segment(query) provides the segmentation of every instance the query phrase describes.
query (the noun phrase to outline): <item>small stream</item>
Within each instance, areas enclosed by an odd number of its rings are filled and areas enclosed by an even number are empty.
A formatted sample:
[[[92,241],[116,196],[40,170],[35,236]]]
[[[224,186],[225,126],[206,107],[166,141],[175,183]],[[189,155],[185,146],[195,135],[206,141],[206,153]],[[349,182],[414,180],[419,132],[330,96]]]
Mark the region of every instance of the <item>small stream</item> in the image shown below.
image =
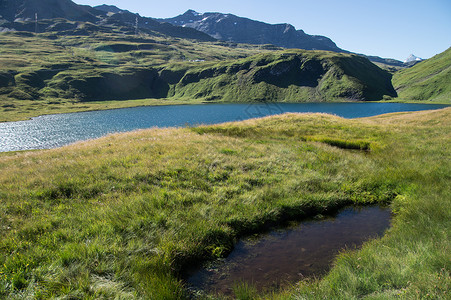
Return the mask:
[[[318,220],[306,221],[284,229],[278,229],[269,233],[255,236],[239,241],[232,252],[227,258],[212,263],[207,267],[191,272],[187,278],[187,284],[190,290],[218,294],[233,295],[233,286],[241,282],[246,282],[256,287],[259,291],[272,290],[294,283],[306,277],[321,276],[327,273],[335,256],[343,249],[354,249],[359,247],[366,241],[383,235],[385,230],[390,226],[391,213],[389,209],[376,206],[368,207],[354,207],[341,210],[336,216]]]

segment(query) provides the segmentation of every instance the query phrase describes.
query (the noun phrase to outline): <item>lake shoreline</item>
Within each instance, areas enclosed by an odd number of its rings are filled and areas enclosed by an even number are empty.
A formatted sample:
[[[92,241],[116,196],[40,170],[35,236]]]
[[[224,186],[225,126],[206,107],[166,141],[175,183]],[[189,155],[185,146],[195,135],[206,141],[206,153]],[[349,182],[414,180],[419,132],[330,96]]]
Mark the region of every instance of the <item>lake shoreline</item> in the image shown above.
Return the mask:
[[[0,123],[0,134],[3,138],[0,142],[0,151],[3,152],[33,149],[48,149],[55,148],[81,141],[95,139],[113,133],[127,132],[155,127],[163,128],[174,127],[194,127],[204,124],[216,124],[253,119],[274,115],[280,115],[286,113],[319,113],[333,115],[347,119],[360,118],[389,113],[437,109],[447,107],[443,105],[432,106],[423,104],[348,102],[280,103],[266,103],[218,103],[183,105],[164,105],[144,106],[116,109],[110,109],[64,114],[56,114],[37,117],[27,121]],[[339,141],[343,144],[347,141]]]
[[[47,115],[71,113],[117,109],[137,107],[156,106],[189,105],[214,104],[247,104],[270,103],[394,103],[451,105],[450,103],[442,102],[420,101],[396,99],[395,100],[365,101],[358,101],[350,99],[334,99],[330,101],[282,102],[236,102],[206,101],[203,99],[191,100],[193,99],[169,99],[141,99],[81,102],[52,102],[19,100],[11,101],[3,106],[3,111],[0,109],[0,123],[23,121],[29,120],[38,117]],[[23,108],[19,109],[14,109],[21,104],[25,104]],[[41,107],[35,108],[32,106],[39,106]]]
[[[445,298],[449,290],[449,240],[446,229],[450,227],[450,162],[443,158],[449,156],[451,108],[439,110],[395,114],[357,119],[346,119],[324,114],[288,114],[244,121],[194,127],[151,129],[112,135],[51,150],[0,156],[0,226],[2,230],[0,265],[0,298],[35,296],[43,298],[68,297],[95,298],[119,296],[152,299],[191,299],[180,276],[187,266],[226,256],[241,235],[256,233],[267,225],[300,216],[314,216],[313,211],[323,211],[349,203],[366,205],[386,203],[394,214],[393,225],[384,236],[367,242],[359,251],[342,251],[334,261],[332,269],[322,279],[300,280],[295,286],[262,294],[246,287],[234,291],[236,298],[271,299],[305,298],[348,299],[377,296],[387,299],[400,295],[406,298]],[[366,142],[376,146],[369,151],[346,149],[338,141]],[[310,141],[299,138],[309,135]]]

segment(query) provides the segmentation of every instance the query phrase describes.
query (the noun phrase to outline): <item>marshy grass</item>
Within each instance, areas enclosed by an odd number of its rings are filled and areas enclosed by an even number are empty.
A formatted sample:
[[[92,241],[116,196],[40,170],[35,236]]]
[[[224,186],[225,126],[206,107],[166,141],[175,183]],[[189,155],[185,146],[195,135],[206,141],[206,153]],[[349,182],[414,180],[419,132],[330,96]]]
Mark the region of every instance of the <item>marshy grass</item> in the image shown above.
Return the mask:
[[[321,114],[288,114],[219,125],[177,129],[153,129],[113,135],[56,149],[0,155],[0,297],[14,299],[30,298],[119,299],[185,299],[189,295],[180,276],[187,268],[228,254],[239,237],[288,221],[332,212],[348,204],[389,203],[395,215],[393,226],[383,238],[369,242],[359,251],[341,253],[330,273],[324,279],[303,281],[289,290],[260,296],[247,284],[236,289],[236,296],[243,298],[315,299],[390,298],[447,298],[450,285],[450,186],[451,172],[450,159],[451,108],[437,111],[403,113],[352,120]],[[362,149],[361,145],[369,145],[369,149]],[[352,145],[359,145],[357,152]]]

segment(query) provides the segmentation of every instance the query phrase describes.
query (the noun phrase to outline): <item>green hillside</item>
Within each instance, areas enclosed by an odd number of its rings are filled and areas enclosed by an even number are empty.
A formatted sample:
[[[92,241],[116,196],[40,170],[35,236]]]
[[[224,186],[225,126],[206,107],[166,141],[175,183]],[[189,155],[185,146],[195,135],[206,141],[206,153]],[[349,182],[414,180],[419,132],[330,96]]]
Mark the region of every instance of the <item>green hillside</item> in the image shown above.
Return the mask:
[[[396,95],[390,81],[391,77],[389,73],[380,69],[368,60],[357,55],[341,54],[323,51],[287,50],[255,55],[244,59],[223,62],[209,66],[204,64],[186,70],[178,82],[170,86],[169,95],[175,97],[205,98],[206,100],[239,101],[285,101],[289,102],[330,101],[338,99],[367,100],[381,100],[385,95],[390,96]],[[164,71],[172,71],[170,67]]]
[[[393,84],[401,100],[427,100],[437,102],[451,103],[451,47],[448,50],[416,65],[411,68],[402,70],[394,74],[393,79]]]
[[[289,50],[283,51],[273,46],[244,45],[219,42],[202,42],[165,36],[161,34],[134,36],[126,36],[110,32],[102,32],[86,24],[87,35],[70,35],[62,36],[51,33],[38,34],[30,33],[2,33],[0,64],[0,113],[3,108],[2,121],[14,119],[7,116],[24,111],[45,114],[50,106],[55,108],[57,113],[60,108],[95,101],[150,99],[197,101],[287,101],[294,102],[317,101],[331,101],[339,99],[364,100],[379,100],[397,95],[391,84],[391,75],[361,56],[321,51]]]

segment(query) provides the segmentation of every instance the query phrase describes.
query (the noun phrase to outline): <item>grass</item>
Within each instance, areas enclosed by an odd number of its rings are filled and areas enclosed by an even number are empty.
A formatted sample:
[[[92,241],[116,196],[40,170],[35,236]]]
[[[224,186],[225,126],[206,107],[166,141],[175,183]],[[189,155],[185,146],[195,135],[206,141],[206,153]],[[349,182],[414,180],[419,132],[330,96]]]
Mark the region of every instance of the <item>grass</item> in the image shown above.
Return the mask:
[[[43,115],[89,111],[114,109],[132,107],[146,106],[169,105],[202,104],[202,100],[170,99],[149,99],[127,100],[105,101],[78,102],[76,101],[40,101],[12,100],[9,99],[4,101],[3,106],[0,106],[0,122],[8,122],[24,120]]]
[[[197,66],[201,63],[209,64],[230,59],[237,59],[267,51],[264,47],[248,45],[233,47],[223,42],[206,42],[202,43],[189,40],[172,38],[160,35],[146,35],[125,37],[119,34],[98,32],[89,36],[56,36],[50,33],[40,34],[9,32],[1,34],[0,57],[0,122],[21,120],[45,114],[136,106],[148,105],[145,99],[156,98],[161,92],[155,94],[149,93],[143,97],[143,88],[132,91],[117,89],[134,72],[142,72],[143,68],[157,71],[164,67],[174,72]],[[99,78],[116,75],[120,79],[109,89],[105,88],[99,92],[95,86]],[[92,103],[95,97],[91,97],[89,103],[82,102],[83,92],[96,96],[110,93],[107,100],[127,100],[120,103],[116,101],[106,101],[106,103]],[[170,101],[161,97],[158,101],[150,101],[150,103],[185,103],[187,98],[181,97]],[[81,91],[69,86],[69,81],[74,81],[79,85],[84,82],[85,88]],[[116,99],[112,96],[122,93],[121,97]],[[195,60],[205,60],[202,62],[195,62]],[[194,103],[201,102],[193,99]]]
[[[23,120],[39,115],[147,105],[211,102],[260,102],[264,101],[293,102],[371,100],[390,100],[400,102],[429,102],[449,104],[450,50],[408,69],[397,71],[393,75],[359,56],[322,51],[285,50],[264,46],[215,42],[201,42],[170,37],[159,34],[143,34],[139,36],[125,36],[116,32],[108,33],[98,31],[86,36],[58,36],[52,33],[37,34],[20,32],[1,33],[0,58],[0,122]]]
[[[251,102],[273,101],[284,102],[335,101],[342,99],[365,100],[379,100],[396,94],[390,82],[392,76],[365,59],[355,55],[320,51],[286,50],[268,50],[265,46],[211,42],[198,42],[158,35],[125,36],[115,33],[93,33],[89,36],[57,36],[50,33],[40,34],[9,32],[1,34],[2,40],[0,47],[0,121],[21,120],[42,114],[100,109],[105,106],[89,103],[95,101],[124,101],[124,103],[106,104],[107,107],[141,106],[130,99],[159,99],[162,103],[169,99],[174,103],[193,101],[197,103],[202,101]]]
[[[449,83],[451,75],[451,67],[450,63],[451,59],[451,48],[437,55],[432,58],[417,64],[414,67],[402,70],[394,74],[393,81],[394,86],[398,92],[400,99],[406,100],[414,100],[418,101],[425,100],[449,104],[451,97],[451,88]]]
[[[342,253],[325,279],[300,282],[290,290],[260,296],[251,286],[244,284],[235,289],[236,295],[245,298],[301,299],[308,298],[348,299],[365,297],[375,299],[395,297],[408,298],[447,298],[450,282],[450,172],[451,108],[437,111],[392,114],[376,117],[351,120],[320,114],[289,114],[220,125],[178,129],[154,129],[114,135],[53,150],[7,153],[0,156],[0,297],[12,299],[37,298],[109,299],[113,298],[184,299],[189,296],[179,276],[187,267],[228,254],[239,237],[287,221],[327,213],[349,204],[390,203],[395,214],[393,227],[383,238],[369,242],[359,251]]]

